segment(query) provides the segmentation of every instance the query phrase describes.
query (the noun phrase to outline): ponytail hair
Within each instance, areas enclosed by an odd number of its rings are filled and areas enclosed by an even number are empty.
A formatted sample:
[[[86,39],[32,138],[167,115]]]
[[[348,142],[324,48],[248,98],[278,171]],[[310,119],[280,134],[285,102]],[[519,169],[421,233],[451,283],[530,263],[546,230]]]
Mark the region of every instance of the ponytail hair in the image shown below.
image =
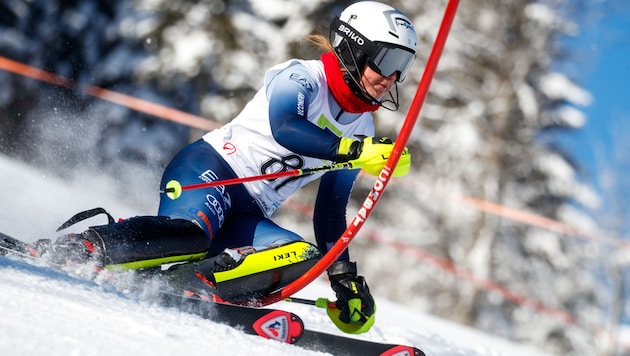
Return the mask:
[[[332,52],[335,50],[334,49],[328,38],[318,34],[311,34],[304,37],[311,44],[315,47],[319,49],[323,52]]]

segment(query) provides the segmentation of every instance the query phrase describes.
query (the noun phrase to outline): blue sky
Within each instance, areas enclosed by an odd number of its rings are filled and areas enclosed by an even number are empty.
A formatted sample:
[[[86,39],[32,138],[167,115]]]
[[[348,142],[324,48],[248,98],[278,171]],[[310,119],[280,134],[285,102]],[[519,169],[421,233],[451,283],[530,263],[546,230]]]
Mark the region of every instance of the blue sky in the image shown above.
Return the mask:
[[[588,120],[584,128],[560,138],[563,145],[569,149],[584,169],[584,178],[598,189],[603,196],[605,206],[610,207],[613,203],[611,199],[630,200],[630,190],[626,190],[624,195],[620,196],[618,191],[611,191],[611,184],[615,184],[630,187],[630,179],[625,179],[630,173],[630,128],[630,42],[630,8],[625,0],[613,1],[595,1],[586,5],[587,12],[574,20],[580,28],[580,35],[568,42],[573,53],[571,62],[564,65],[570,76],[593,95],[593,103],[588,107],[582,108]]]

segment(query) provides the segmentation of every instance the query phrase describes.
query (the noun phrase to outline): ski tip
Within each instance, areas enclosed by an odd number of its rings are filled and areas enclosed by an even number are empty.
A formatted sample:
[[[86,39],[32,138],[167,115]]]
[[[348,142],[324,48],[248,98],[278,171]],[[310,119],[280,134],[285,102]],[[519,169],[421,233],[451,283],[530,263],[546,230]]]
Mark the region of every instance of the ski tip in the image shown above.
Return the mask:
[[[11,254],[23,254],[27,253],[27,244],[21,241],[3,233],[0,233],[0,256],[3,256]]]
[[[417,348],[409,346],[397,345],[386,351],[381,353],[379,356],[426,356],[424,352]]]
[[[296,314],[281,310],[274,310],[262,316],[254,323],[253,327],[257,335],[265,338],[291,344],[296,343],[302,337],[304,330],[304,326],[302,321]]]

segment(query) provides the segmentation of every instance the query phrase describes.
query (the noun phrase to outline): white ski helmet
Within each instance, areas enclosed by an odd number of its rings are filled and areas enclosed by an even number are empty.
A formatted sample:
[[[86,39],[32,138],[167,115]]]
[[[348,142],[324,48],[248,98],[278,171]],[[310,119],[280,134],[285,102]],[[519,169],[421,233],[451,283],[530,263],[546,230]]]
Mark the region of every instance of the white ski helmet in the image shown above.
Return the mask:
[[[388,5],[372,1],[361,1],[347,7],[339,16],[334,18],[331,25],[332,44],[342,64],[358,79],[366,65],[382,75],[389,76],[394,73],[398,73],[397,82],[403,82],[415,58],[417,36],[410,19],[400,11]]]

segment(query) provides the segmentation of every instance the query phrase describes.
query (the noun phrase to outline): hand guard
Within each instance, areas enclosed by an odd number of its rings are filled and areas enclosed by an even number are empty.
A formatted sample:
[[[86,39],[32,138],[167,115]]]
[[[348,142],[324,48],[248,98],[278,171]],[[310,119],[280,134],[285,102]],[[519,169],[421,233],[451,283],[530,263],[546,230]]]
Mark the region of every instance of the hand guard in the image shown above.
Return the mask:
[[[337,261],[328,269],[328,273],[332,288],[335,292],[337,297],[336,306],[338,311],[338,315],[329,315],[338,327],[343,331],[347,333],[362,333],[368,331],[374,323],[375,309],[375,302],[363,277],[357,275],[356,263],[345,261]]]
[[[389,157],[394,146],[394,142],[386,137],[371,137],[357,136],[361,140],[354,140],[350,138],[342,137],[339,144],[337,162],[350,162],[354,167],[364,169],[369,175],[378,176],[385,165]],[[406,146],[393,172],[393,176],[403,176],[409,173],[411,161],[411,156]]]

